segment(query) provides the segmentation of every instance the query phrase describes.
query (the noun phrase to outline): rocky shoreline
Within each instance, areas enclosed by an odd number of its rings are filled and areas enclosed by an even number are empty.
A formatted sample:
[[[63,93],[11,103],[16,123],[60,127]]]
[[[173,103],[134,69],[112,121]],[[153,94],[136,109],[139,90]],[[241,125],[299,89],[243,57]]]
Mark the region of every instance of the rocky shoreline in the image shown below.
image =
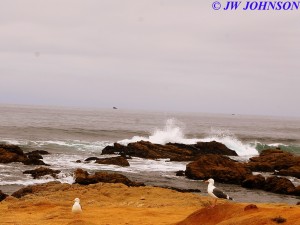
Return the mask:
[[[123,146],[117,143],[112,146],[108,146],[103,150],[102,154],[117,154],[126,157],[138,157],[154,159],[163,158],[170,158],[170,160],[183,161],[193,161],[186,165],[186,171],[178,171],[178,175],[183,175],[190,179],[201,180],[212,178],[221,183],[238,184],[245,188],[256,189],[261,189],[270,192],[281,194],[300,196],[300,186],[296,186],[287,178],[281,176],[293,176],[300,179],[300,156],[296,156],[290,153],[277,149],[267,149],[262,151],[259,156],[250,158],[249,162],[244,163],[238,162],[227,156],[237,156],[236,152],[217,142],[198,143],[194,145],[189,145],[169,143],[165,145],[153,144],[149,142],[139,141],[141,142],[132,143],[127,146]],[[273,172],[274,176],[265,178],[261,175],[253,175],[253,172]]]
[[[218,182],[230,184],[236,184],[249,189],[258,189],[274,193],[300,196],[300,186],[295,186],[286,176],[300,177],[300,157],[278,149],[271,149],[263,150],[260,155],[250,158],[249,162],[238,162],[229,157],[238,155],[233,150],[229,149],[224,145],[215,141],[204,143],[199,142],[193,145],[170,143],[165,145],[153,144],[149,142],[142,141],[131,143],[126,146],[116,143],[103,149],[102,155],[111,155],[112,157],[106,158],[90,157],[78,162],[78,168],[80,167],[80,163],[92,162],[100,164],[112,164],[120,166],[130,167],[128,160],[132,157],[138,157],[148,159],[155,159],[168,158],[174,161],[188,161],[185,171],[178,171],[178,176],[184,176],[189,179],[202,180],[213,178]],[[34,180],[49,174],[55,178],[60,171],[51,169],[47,164],[43,162],[43,155],[51,153],[44,151],[33,151],[25,153],[19,146],[2,144],[0,147],[0,163],[6,163],[19,162],[28,165],[28,164],[41,166],[35,169],[24,171],[23,174],[31,174]],[[99,182],[103,182],[116,183],[120,182],[130,186],[139,186],[144,185],[140,182],[134,182],[120,174],[115,173],[99,172],[99,171],[92,175],[85,171],[77,169],[74,173],[75,182],[81,184],[93,184]],[[253,175],[255,172],[273,172],[272,176],[266,178],[261,175]]]
[[[117,225],[137,224],[141,225],[158,224],[188,225],[205,224],[232,224],[232,220],[236,224],[273,224],[283,220],[285,224],[296,224],[300,223],[299,215],[300,209],[297,205],[273,204],[231,203],[221,200],[215,209],[209,208],[211,199],[200,194],[180,192],[197,192],[198,190],[188,190],[172,188],[150,187],[141,182],[132,180],[122,174],[100,171],[90,173],[80,168],[81,163],[111,163],[121,166],[127,166],[128,158],[137,156],[152,159],[159,159],[168,156],[175,161],[189,161],[185,171],[181,171],[177,174],[192,179],[200,180],[212,178],[219,182],[240,185],[247,188],[256,189],[278,193],[299,196],[299,186],[295,187],[289,179],[278,174],[285,174],[299,176],[299,157],[277,149],[265,150],[258,156],[250,158],[249,162],[238,162],[229,157],[236,155],[221,144],[215,142],[203,144],[199,143],[195,145],[169,144],[165,145],[155,145],[149,142],[138,142],[127,146],[117,144],[105,148],[102,154],[113,156],[105,159],[95,157],[79,160],[78,167],[74,172],[75,184],[63,184],[56,182],[27,186],[22,188],[10,195],[0,192],[0,215],[2,223],[25,224],[58,224]],[[33,180],[47,175],[55,177],[60,171],[51,169],[49,165],[43,162],[43,154],[50,154],[46,152],[35,151],[24,153],[20,147],[12,145],[0,145],[0,163],[19,162],[25,164],[30,162],[37,166],[36,169],[24,171],[25,174],[31,174]],[[80,197],[84,211],[79,215],[73,215],[70,210],[75,197]],[[252,175],[258,171],[273,172],[272,176],[266,178],[261,175]]]

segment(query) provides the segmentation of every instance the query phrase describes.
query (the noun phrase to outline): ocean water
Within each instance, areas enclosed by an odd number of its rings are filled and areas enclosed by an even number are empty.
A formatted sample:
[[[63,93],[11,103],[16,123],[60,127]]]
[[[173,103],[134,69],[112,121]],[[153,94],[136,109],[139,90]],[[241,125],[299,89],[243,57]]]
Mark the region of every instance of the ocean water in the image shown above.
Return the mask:
[[[194,181],[175,176],[176,171],[185,169],[187,162],[170,162],[166,159],[156,160],[148,160],[137,158],[129,160],[131,166],[127,168],[109,165],[100,165],[92,163],[76,163],[77,160],[83,160],[89,156],[106,157],[101,155],[102,149],[106,146],[117,142],[125,145],[131,142],[145,140],[161,144],[172,142],[191,144],[201,141],[218,141],[237,152],[241,161],[258,154],[263,149],[271,147],[279,147],[283,149],[300,155],[300,118],[281,118],[277,117],[191,113],[148,112],[134,111],[128,111],[117,109],[88,109],[7,105],[0,105],[0,142],[4,142],[19,145],[24,151],[41,150],[47,150],[52,154],[44,156],[43,161],[51,165],[51,169],[60,169],[59,182],[73,183],[73,171],[77,168],[82,168],[92,172],[101,170],[116,171],[123,173],[132,179],[142,181],[149,185],[166,186],[185,188],[197,188],[205,192],[205,185],[198,181]],[[24,170],[36,168],[32,166],[27,166],[17,163],[10,164],[0,164],[0,190],[10,193],[22,186],[55,180],[49,176],[35,181],[29,175],[22,175]],[[234,198],[240,201],[252,201],[283,202],[293,203],[299,200],[295,197],[278,195],[259,191],[247,190],[237,186],[220,184],[229,193],[235,194],[240,193]],[[298,179],[290,178],[296,185],[300,184]]]

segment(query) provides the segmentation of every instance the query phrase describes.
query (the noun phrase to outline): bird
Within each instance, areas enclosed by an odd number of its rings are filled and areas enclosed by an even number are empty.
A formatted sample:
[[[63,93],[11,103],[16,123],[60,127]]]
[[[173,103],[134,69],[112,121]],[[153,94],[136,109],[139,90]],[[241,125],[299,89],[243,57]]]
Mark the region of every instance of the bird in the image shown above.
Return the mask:
[[[75,198],[74,201],[74,203],[72,207],[72,213],[77,213],[75,214],[82,213],[82,208],[80,204],[80,199],[79,198]]]
[[[211,197],[215,198],[214,204],[210,207],[214,208],[216,205],[217,199],[220,198],[231,200],[233,200],[233,198],[229,196],[221,190],[215,187],[214,184],[214,179],[211,178],[204,182],[209,184],[208,185],[207,191],[208,193]]]

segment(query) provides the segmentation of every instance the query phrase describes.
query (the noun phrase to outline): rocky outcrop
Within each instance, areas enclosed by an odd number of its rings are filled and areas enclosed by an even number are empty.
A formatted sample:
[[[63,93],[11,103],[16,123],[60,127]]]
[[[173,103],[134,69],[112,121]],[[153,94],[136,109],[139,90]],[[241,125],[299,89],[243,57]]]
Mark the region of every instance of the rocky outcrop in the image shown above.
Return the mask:
[[[98,160],[101,158],[95,157],[89,157],[87,158],[83,161],[88,162]]]
[[[46,151],[40,150],[36,150],[31,152],[26,153],[27,158],[24,162],[25,165],[41,165],[50,166],[42,161],[43,157],[42,155],[50,154]]]
[[[264,189],[266,191],[283,194],[294,194],[295,192],[295,187],[291,181],[286,178],[273,176],[275,177],[268,177],[265,184]]]
[[[248,164],[247,162],[247,167],[253,171],[255,171],[274,172],[275,170],[280,171],[282,170],[287,171],[289,168],[294,167],[294,169],[299,169],[300,161],[300,157],[279,149],[268,149],[263,151],[262,151],[260,155],[259,156],[250,158],[250,162]],[[296,172],[296,175],[298,171],[293,170],[292,174]]]
[[[242,187],[253,189],[264,189],[264,187],[266,183],[265,179],[262,175],[258,174],[260,175],[252,175],[248,176],[245,180],[242,181]]]
[[[131,143],[125,146],[115,143],[114,146],[108,146],[102,150],[102,154],[118,154],[126,156],[138,157],[142,158],[151,159],[168,158],[172,161],[188,161],[195,160],[199,156],[205,154],[218,154],[235,156],[237,155],[235,151],[229,149],[224,145],[220,143],[214,141],[210,142],[200,142],[196,144],[192,145],[179,144],[175,143],[169,143],[165,145],[155,144],[145,141],[140,141],[138,142]]]
[[[50,165],[45,163],[41,160],[36,158],[30,158],[26,159],[23,163],[26,165],[39,165],[50,166]]]
[[[26,165],[47,165],[42,160],[41,161],[42,157],[39,152],[30,152],[26,154],[23,151],[19,146],[15,145],[4,144],[0,144],[0,163],[5,163],[20,162],[25,164]]]
[[[242,183],[242,186],[246,188],[255,189],[259,189],[264,190],[270,192],[281,194],[295,195],[299,196],[300,194],[300,186],[296,187],[294,185],[289,179],[282,177],[271,176],[266,179],[261,175],[250,175],[252,176],[248,176]]]
[[[4,194],[0,189],[0,202],[4,200],[8,195]]]
[[[27,157],[31,159],[43,159],[42,155],[38,153],[34,152],[30,152],[26,153]]]
[[[96,163],[100,164],[104,164],[115,165],[125,167],[130,166],[130,165],[127,159],[121,156],[117,156],[119,157],[104,158],[96,160]]]
[[[287,169],[282,169],[277,172],[275,172],[276,175],[287,176],[292,176],[297,178],[300,179],[300,164],[297,166],[292,166]]]
[[[28,153],[29,154],[33,154],[46,155],[51,154],[47,151],[43,150],[35,150]]]
[[[52,177],[57,178],[57,174],[58,174],[62,171],[58,170],[53,170],[49,168],[43,167],[39,167],[39,168],[32,170],[27,170],[22,173],[25,174],[31,174],[34,179],[36,179],[46,175],[51,175]]]
[[[251,175],[251,171],[245,167],[242,163],[239,163],[225,156],[208,154],[209,155],[203,155],[199,157],[196,161],[189,163],[186,167],[185,175],[191,179],[195,179],[199,180],[212,178],[216,180],[214,181],[236,184],[240,184],[247,176]]]
[[[117,173],[99,172],[94,172],[96,173],[92,175],[88,173],[88,172],[81,169],[78,169],[74,172],[75,182],[76,183],[83,185],[86,185],[93,184],[101,182],[106,183],[122,183],[128,186],[144,186],[144,184],[142,183],[134,182],[129,179],[125,176]]]
[[[6,144],[0,144],[0,163],[6,163],[19,162],[23,162],[27,160],[27,156],[24,153],[19,146]]]

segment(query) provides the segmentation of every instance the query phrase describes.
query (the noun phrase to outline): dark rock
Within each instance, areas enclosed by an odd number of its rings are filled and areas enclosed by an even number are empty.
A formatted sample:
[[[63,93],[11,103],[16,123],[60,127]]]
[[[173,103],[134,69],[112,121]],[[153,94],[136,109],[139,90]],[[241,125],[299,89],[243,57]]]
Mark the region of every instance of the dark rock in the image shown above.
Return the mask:
[[[300,179],[300,165],[295,165],[297,166],[292,166],[287,169],[283,169],[279,171],[274,173],[275,175],[288,176],[292,176],[297,178]]]
[[[79,160],[76,160],[76,163],[81,163],[83,161]]]
[[[104,164],[115,165],[121,166],[123,167],[130,166],[130,165],[127,159],[121,156],[117,156],[119,157],[104,158],[96,160],[96,163],[100,164]]]
[[[251,175],[251,171],[246,168],[242,163],[235,162],[235,161],[225,156],[208,154],[209,155],[203,155],[199,157],[196,161],[189,163],[186,167],[185,173],[188,178],[197,180],[202,179],[200,180],[212,178],[216,180],[215,181],[227,183],[240,184],[247,176]]]
[[[112,146],[107,146],[102,150],[102,154],[113,154],[120,153],[124,152],[124,149],[126,149],[126,146],[124,146],[118,143],[114,143],[114,145]]]
[[[40,159],[41,155],[40,157],[39,153],[28,153],[28,155],[24,154],[23,150],[18,146],[14,145],[2,144],[0,144],[0,163],[4,163],[21,162],[25,164],[26,165],[48,165],[41,161]]]
[[[4,149],[9,152],[14,153],[18,155],[24,155],[24,152],[23,151],[19,146],[10,144],[0,144],[0,148]]]
[[[198,142],[194,145],[191,145],[199,150],[200,150],[201,154],[214,154],[223,155],[234,156],[238,156],[236,152],[228,148],[223,144],[215,141],[210,141],[212,142]]]
[[[27,157],[30,159],[43,159],[42,155],[38,153],[34,152],[28,152],[30,153],[26,153]]]
[[[34,158],[30,158],[26,159],[23,163],[26,165],[41,165],[50,166],[50,165],[43,162],[42,160]]]
[[[27,186],[23,188],[20,189],[12,194],[13,197],[20,198],[24,196],[29,194],[33,194],[49,190],[51,191],[55,191],[62,190],[67,186],[71,186],[68,184],[62,184],[59,182],[50,182],[48,183],[35,185]]]
[[[176,176],[185,176],[185,171],[181,170],[176,172]]]
[[[57,174],[58,174],[62,171],[58,170],[53,170],[49,168],[41,167],[38,168],[33,170],[27,170],[22,173],[25,174],[31,174],[34,179],[40,178],[41,176],[50,175],[55,178],[57,178]]]
[[[19,146],[6,144],[0,144],[0,163],[5,163],[20,162],[24,162],[27,158],[27,157],[24,153]]]
[[[96,172],[94,175],[90,175],[88,172],[81,169],[78,169],[74,172],[75,182],[76,183],[83,185],[93,184],[101,182],[106,183],[122,183],[128,186],[144,186],[144,184],[142,183],[134,182],[130,180],[125,176],[117,173],[100,172]]]
[[[297,203],[296,205],[300,205],[300,201],[298,202]]]
[[[265,179],[262,175],[258,174],[260,175],[253,175],[247,176],[245,180],[243,181],[242,182],[242,187],[254,189],[263,189],[265,185],[266,181],[265,183]]]
[[[275,177],[269,177],[266,179],[266,183],[264,187],[265,192],[266,191],[283,194],[293,194],[295,190],[295,187],[291,181],[286,178],[273,176]]]
[[[300,185],[298,186],[297,186],[291,194],[298,196],[300,196]]]
[[[46,155],[51,154],[47,151],[43,150],[35,150],[28,153],[35,154]]]
[[[8,195],[4,194],[0,189],[0,202],[4,200]]]
[[[250,162],[246,164],[252,171],[256,171],[273,172],[276,170],[285,170],[291,167],[300,165],[300,157],[298,156],[294,156],[293,154],[277,149],[269,149],[261,152],[260,156],[250,158]]]
[[[84,160],[85,161],[87,162],[95,160],[99,160],[101,158],[95,157],[90,157]]]
[[[189,145],[173,143],[169,143],[165,145],[155,144],[145,141],[140,141],[138,142],[131,143],[126,146],[123,146],[119,144],[115,143],[114,146],[108,146],[102,150],[102,154],[119,154],[128,156],[144,158],[151,159],[168,158],[172,161],[188,161],[195,160],[199,155],[208,154],[208,153],[212,154],[237,155],[235,151],[229,149],[224,145],[215,141],[211,142],[204,143],[198,143],[193,145]]]
[[[259,208],[254,204],[250,204],[250,205],[245,206],[244,211],[252,210],[257,209]]]

